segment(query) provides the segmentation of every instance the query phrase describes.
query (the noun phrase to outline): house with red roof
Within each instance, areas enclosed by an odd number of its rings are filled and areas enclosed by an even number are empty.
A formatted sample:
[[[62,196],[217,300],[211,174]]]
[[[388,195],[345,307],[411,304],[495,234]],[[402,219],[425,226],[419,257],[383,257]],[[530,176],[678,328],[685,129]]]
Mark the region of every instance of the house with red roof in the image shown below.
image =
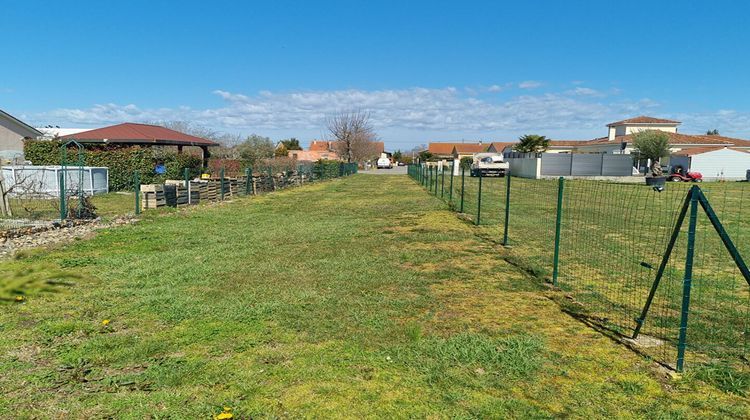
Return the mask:
[[[293,150],[288,152],[289,157],[302,161],[335,160],[345,160],[340,154],[341,147],[340,142],[336,141],[318,140],[312,140],[309,145],[307,150]],[[372,158],[375,159],[385,152],[383,142],[372,142]]]

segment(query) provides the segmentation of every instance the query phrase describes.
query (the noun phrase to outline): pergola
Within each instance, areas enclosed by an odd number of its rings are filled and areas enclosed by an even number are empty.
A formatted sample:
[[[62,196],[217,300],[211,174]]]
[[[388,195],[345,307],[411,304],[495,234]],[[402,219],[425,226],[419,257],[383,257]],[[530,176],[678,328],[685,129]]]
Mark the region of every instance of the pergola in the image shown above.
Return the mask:
[[[192,146],[199,147],[202,151],[203,166],[207,166],[210,155],[208,147],[219,146],[216,142],[159,126],[147,124],[133,123],[124,123],[72,134],[60,137],[64,140],[74,140],[83,144],[106,144],[152,146],[177,146],[178,153],[182,153],[184,146]]]

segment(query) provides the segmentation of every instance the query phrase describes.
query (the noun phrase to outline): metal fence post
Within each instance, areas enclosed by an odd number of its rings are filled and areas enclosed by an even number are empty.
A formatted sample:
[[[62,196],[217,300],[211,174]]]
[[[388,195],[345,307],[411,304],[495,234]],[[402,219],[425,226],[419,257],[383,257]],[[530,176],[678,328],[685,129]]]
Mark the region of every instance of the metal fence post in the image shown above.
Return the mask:
[[[65,187],[65,170],[61,169],[59,172],[59,179],[60,201],[60,216],[61,222],[65,220],[67,215],[67,207]]]
[[[135,203],[135,214],[138,215],[141,213],[141,205],[140,201],[141,197],[140,198],[141,193],[140,192],[140,176],[138,171],[134,171],[134,181]]]
[[[449,201],[452,205],[453,189],[453,174],[454,170],[453,163],[450,168],[450,177],[449,196]]]
[[[504,226],[503,240],[502,245],[504,246],[508,246],[508,237],[510,208],[511,192],[511,177],[509,173],[506,173],[506,192]]]
[[[225,170],[223,166],[220,171],[220,197],[222,201],[224,200],[225,196]]]
[[[483,180],[482,172],[478,171],[479,178],[478,185],[478,192],[477,211],[477,215],[475,224],[478,225],[480,224],[481,207],[482,189],[482,178]]]
[[[460,213],[464,213],[464,201],[465,181],[465,167],[461,167],[461,187],[460,208]]]
[[[438,194],[439,177],[438,174],[438,166],[435,166],[434,173],[434,195],[437,196]]]
[[[444,192],[445,176],[445,165],[442,166],[441,177],[441,198],[445,197],[444,196]]]
[[[678,372],[682,372],[684,367],[684,360],[686,345],[686,339],[690,300],[695,242],[695,238],[697,221],[698,199],[698,193],[691,193],[689,226],[688,229],[686,257],[684,275],[682,304],[678,344],[678,350],[676,367]],[[693,191],[699,187],[693,186]]]
[[[557,205],[555,231],[555,239],[553,261],[553,265],[552,282],[554,286],[558,286],[559,251],[560,251],[561,222],[564,185],[564,177],[559,177],[558,188]]]

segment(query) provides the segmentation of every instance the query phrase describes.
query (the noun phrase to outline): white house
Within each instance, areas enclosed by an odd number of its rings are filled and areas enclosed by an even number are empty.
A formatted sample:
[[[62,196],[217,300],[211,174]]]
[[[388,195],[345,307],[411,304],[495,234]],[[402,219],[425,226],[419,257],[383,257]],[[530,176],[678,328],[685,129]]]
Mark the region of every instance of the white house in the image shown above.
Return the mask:
[[[706,180],[742,180],[746,179],[746,173],[750,168],[750,151],[720,146],[718,147],[693,148],[673,153],[670,158],[670,164],[672,167],[679,166],[691,172],[700,172]]]

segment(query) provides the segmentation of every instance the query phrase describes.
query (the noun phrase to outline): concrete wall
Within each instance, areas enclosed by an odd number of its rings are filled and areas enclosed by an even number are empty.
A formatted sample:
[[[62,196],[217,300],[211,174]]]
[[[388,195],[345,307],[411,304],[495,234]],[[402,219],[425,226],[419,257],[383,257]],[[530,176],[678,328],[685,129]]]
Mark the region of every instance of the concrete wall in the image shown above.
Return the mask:
[[[510,168],[510,172],[512,176],[535,179],[539,179],[541,176],[541,158],[530,157],[528,158],[506,158],[506,160],[509,164]]]
[[[541,175],[546,176],[628,176],[632,175],[632,158],[628,155],[598,154],[549,154],[545,153],[541,155]]]

